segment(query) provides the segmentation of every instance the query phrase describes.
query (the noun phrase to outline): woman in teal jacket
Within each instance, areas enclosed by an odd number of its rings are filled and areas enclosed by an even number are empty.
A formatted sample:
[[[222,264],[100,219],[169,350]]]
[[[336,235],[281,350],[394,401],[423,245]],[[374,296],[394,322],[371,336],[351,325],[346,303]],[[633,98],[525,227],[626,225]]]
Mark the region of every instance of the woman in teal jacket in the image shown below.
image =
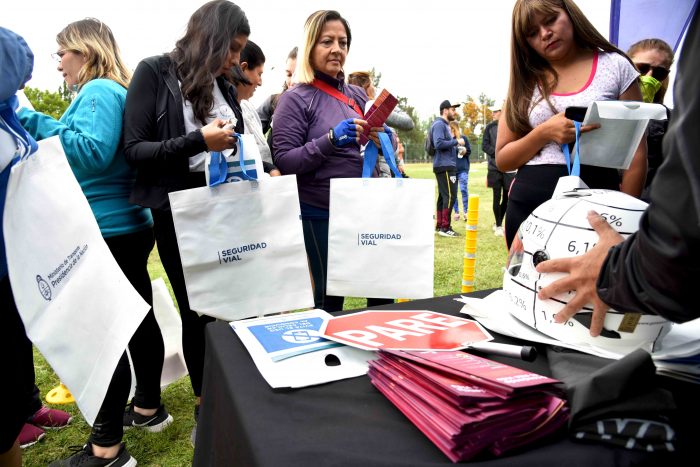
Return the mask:
[[[127,88],[131,75],[123,63],[111,30],[97,19],[84,19],[70,24],[57,35],[59,69],[66,83],[77,95],[60,120],[28,109],[19,111],[20,122],[36,140],[59,136],[69,163],[91,207],[106,243],[127,278],[146,301],[152,305],[151,285],[147,269],[147,260],[154,243],[150,210],[128,203],[136,172],[125,161],[121,142],[122,122]],[[75,465],[80,460],[91,458],[111,459],[119,466],[136,464],[122,443],[123,425],[140,426],[152,431],[160,431],[173,420],[160,402],[160,381],[164,352],[163,340],[152,309],[134,335],[129,344],[137,380],[136,393],[128,412],[124,413],[130,386],[130,372],[126,355],[121,358],[86,447],[69,458],[50,465]]]

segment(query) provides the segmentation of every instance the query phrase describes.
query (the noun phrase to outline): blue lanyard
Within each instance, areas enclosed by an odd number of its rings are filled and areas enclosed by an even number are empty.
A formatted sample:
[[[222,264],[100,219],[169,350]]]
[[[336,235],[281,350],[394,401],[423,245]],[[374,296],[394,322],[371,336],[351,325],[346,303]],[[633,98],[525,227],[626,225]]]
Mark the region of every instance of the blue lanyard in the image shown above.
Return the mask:
[[[393,146],[392,145],[388,134],[384,132],[380,132],[378,135],[380,140],[380,144],[382,148],[382,152],[386,161],[396,178],[403,178],[395,163]],[[363,165],[362,178],[370,178],[373,172],[378,156],[378,149],[375,143],[370,140],[365,149]]]
[[[573,167],[570,160],[570,153],[569,149],[568,144],[562,144],[562,150],[564,154],[568,173],[574,176],[580,176],[579,140],[581,123],[576,121],[573,121],[576,132],[575,155],[574,153]]]

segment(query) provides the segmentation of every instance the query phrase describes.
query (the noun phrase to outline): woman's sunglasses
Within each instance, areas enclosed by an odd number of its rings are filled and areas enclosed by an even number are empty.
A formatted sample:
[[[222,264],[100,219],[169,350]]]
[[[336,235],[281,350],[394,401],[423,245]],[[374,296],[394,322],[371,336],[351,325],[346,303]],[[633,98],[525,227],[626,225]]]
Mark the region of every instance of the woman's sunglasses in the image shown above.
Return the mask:
[[[670,72],[669,68],[652,66],[647,63],[635,63],[635,65],[638,70],[642,75],[646,75],[652,69],[652,77],[659,81],[665,80],[668,76]]]

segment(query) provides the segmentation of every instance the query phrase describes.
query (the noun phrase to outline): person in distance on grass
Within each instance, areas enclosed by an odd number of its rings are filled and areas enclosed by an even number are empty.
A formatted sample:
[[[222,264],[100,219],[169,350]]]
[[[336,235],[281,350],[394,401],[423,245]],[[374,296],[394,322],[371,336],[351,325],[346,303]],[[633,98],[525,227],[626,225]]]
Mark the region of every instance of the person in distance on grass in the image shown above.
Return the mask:
[[[457,157],[459,147],[466,147],[463,138],[455,138],[450,129],[449,123],[457,119],[456,109],[460,104],[451,105],[450,101],[446,100],[439,105],[440,115],[432,124],[430,130],[430,137],[435,150],[433,161],[433,171],[436,177],[438,190],[437,207],[437,219],[436,234],[451,238],[459,235],[451,228],[450,214],[457,197]]]

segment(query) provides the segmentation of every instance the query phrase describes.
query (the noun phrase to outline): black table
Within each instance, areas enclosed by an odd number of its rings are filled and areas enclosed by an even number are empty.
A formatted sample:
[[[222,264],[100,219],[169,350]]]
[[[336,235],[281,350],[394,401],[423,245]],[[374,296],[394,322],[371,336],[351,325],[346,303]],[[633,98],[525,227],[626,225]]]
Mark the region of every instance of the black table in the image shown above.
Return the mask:
[[[207,344],[202,398],[193,466],[362,466],[441,466],[452,465],[448,458],[440,451],[374,387],[366,376],[293,390],[273,390],[261,376],[245,348],[227,323],[213,322],[206,327]],[[582,444],[560,437],[500,458],[469,462],[477,466],[553,466],[557,467],[631,465],[681,465],[678,455],[655,455],[597,444]],[[457,315],[463,305],[453,300],[457,295],[381,306],[376,309],[417,309]],[[536,361],[531,363],[507,357],[488,356],[492,359],[550,376],[545,352],[541,352]],[[689,413],[698,414],[698,404],[695,400],[696,389],[682,385],[687,404],[695,404]],[[499,342],[522,343],[506,337],[494,335]],[[492,291],[480,291],[471,296],[482,297]],[[697,465],[695,460],[686,465]]]

